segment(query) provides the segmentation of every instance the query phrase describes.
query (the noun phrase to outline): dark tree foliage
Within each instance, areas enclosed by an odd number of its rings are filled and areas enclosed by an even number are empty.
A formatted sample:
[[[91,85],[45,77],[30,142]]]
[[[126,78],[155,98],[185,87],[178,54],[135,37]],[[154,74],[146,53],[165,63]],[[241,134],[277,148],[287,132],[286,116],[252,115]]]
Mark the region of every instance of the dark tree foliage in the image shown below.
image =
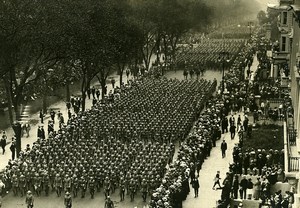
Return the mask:
[[[175,58],[175,52],[178,39],[190,29],[201,30],[208,25],[212,10],[201,0],[89,0],[11,0],[7,1],[0,1],[0,74],[5,84],[9,106],[13,106],[16,118],[19,118],[21,104],[25,104],[34,93],[47,96],[49,88],[57,87],[59,83],[67,87],[67,97],[69,97],[68,86],[78,74],[81,79],[81,87],[83,102],[81,110],[85,110],[85,94],[94,78],[98,79],[103,90],[109,75],[113,70],[118,70],[120,74],[120,84],[122,80],[122,74],[126,67],[133,66],[136,75],[138,65],[142,63],[149,69],[154,52],[158,55],[163,53],[166,57],[166,62],[172,62]],[[12,107],[10,109],[10,117],[13,122]]]

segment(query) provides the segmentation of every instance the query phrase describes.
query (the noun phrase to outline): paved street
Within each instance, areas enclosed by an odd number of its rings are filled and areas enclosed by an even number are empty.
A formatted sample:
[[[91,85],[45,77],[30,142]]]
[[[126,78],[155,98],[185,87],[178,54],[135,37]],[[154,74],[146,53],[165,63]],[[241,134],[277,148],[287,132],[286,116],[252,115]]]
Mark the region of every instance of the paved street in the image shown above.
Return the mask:
[[[83,199],[79,198],[74,199],[73,203],[75,208],[87,207],[92,208],[100,207],[104,206],[104,196],[103,191],[96,194],[94,199],[92,200],[88,197]],[[63,197],[58,198],[54,192],[48,197],[43,196],[41,197],[36,197],[35,203],[35,207],[51,208],[56,207],[63,207]],[[23,137],[22,140],[22,149],[25,149],[27,143],[31,145],[36,140],[36,136],[38,125],[41,125],[39,118],[39,113],[30,116],[30,118],[39,121],[36,125],[32,126],[29,138]],[[8,208],[19,207],[25,207],[24,198],[18,197],[13,196],[10,192],[3,200],[3,205]],[[141,194],[139,193],[136,198],[135,202],[130,202],[128,196],[123,203],[116,202],[117,207],[127,208],[131,208],[135,207],[141,208],[146,206],[146,204],[142,202]],[[222,74],[220,70],[210,70],[205,72],[204,76],[200,77],[206,79],[211,80],[216,79],[220,82]],[[59,109],[63,114],[65,119],[67,116],[67,111],[64,100],[62,101],[50,106],[49,108],[53,108],[57,112]],[[9,150],[9,144],[6,148],[7,150],[4,155],[0,155],[1,162],[0,166],[0,170],[4,168],[11,157],[11,153]],[[183,71],[171,71],[166,73],[166,77],[173,79],[183,79]],[[112,199],[115,201],[119,201],[118,189],[115,194],[112,195]],[[114,77],[116,81],[116,85],[119,86],[119,76],[116,74],[114,74],[109,77]],[[9,139],[13,134],[12,129],[6,129]],[[86,105],[88,110],[92,104],[92,100],[87,100]],[[44,122],[47,131],[47,124],[49,119],[50,119],[48,114]],[[112,89],[111,84],[108,84],[108,91]],[[72,94],[76,95],[80,95],[80,92],[73,92]],[[58,129],[58,121],[55,124],[55,129]],[[124,82],[127,82],[126,76],[123,76]],[[193,202],[193,200],[188,200],[188,204]],[[99,86],[96,82],[95,86]],[[51,201],[51,203],[48,202]]]
[[[221,178],[223,179],[228,170],[228,166],[232,161],[232,156],[231,154],[233,146],[238,142],[237,137],[232,141],[228,132],[222,136],[222,139],[217,142],[217,147],[212,150],[211,155],[204,163],[199,175],[200,189],[199,198],[194,198],[192,187],[187,199],[184,201],[183,206],[189,208],[211,208],[215,206],[218,199],[220,200],[221,190],[212,190],[213,180],[217,171],[221,171]],[[105,201],[103,191],[96,194],[95,199],[91,200],[87,193],[87,197],[83,199],[79,198],[74,198],[73,203],[75,208],[80,208],[87,207],[91,208],[102,207]],[[57,197],[55,193],[53,193],[48,197],[43,196],[41,197],[36,197],[35,204],[36,207],[50,208],[55,207],[63,207],[63,197]],[[147,207],[146,203],[142,203],[141,194],[139,193],[134,202],[130,202],[128,196],[125,201],[120,203],[119,200],[118,190],[110,197],[115,201],[116,207],[133,208],[133,207],[142,208]],[[10,192],[3,200],[3,205],[8,208],[19,207],[25,207],[24,198],[12,196]],[[32,144],[36,139],[37,128],[39,124],[32,126],[30,138],[22,138],[22,148],[25,148],[26,144]],[[222,74],[220,70],[211,70],[206,72],[202,78],[212,80],[215,78],[220,82]],[[49,107],[59,110],[63,113],[65,118],[67,118],[67,111],[65,106],[65,102],[61,101]],[[167,78],[175,79],[183,79],[183,71],[172,71],[166,73]],[[0,155],[1,160],[0,169],[3,169],[6,165],[11,156],[8,146],[7,147],[8,151],[4,155]],[[223,160],[221,156],[220,144],[223,139],[225,139],[228,145],[227,156]],[[254,71],[257,67],[257,60],[256,57],[250,71]],[[117,86],[118,84],[119,77],[115,74],[110,77],[115,77]],[[35,119],[38,120],[38,114],[31,115],[31,119]],[[87,108],[91,108],[91,100],[87,100]],[[12,135],[12,131],[8,129],[8,136]],[[112,89],[111,84],[108,84],[108,90]],[[48,115],[44,122],[46,124],[49,117]],[[54,128],[58,129],[57,121]],[[126,76],[124,76],[124,82],[126,82]],[[80,92],[76,92],[72,94],[80,94]]]

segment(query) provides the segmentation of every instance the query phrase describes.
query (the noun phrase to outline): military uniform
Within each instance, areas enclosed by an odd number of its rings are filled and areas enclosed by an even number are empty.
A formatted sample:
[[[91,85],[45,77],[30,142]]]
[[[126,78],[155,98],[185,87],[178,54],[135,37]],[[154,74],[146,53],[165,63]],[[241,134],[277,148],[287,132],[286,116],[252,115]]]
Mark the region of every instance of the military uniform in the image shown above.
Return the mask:
[[[66,174],[64,182],[64,186],[65,192],[71,192],[71,187],[72,183],[71,178],[67,175]]]
[[[120,201],[123,201],[124,200],[125,192],[125,180],[126,179],[122,178],[121,177],[119,185],[120,191]]]
[[[45,172],[43,179],[43,186],[45,193],[46,197],[47,196],[49,195],[50,183],[50,178],[48,174],[46,173]]]
[[[79,185],[79,181],[76,175],[74,175],[72,180],[72,184],[73,196],[76,197],[77,197],[78,193]]]
[[[66,208],[71,208],[72,206],[72,200],[71,196],[69,192],[66,192],[64,199],[64,204]]]
[[[61,192],[63,187],[63,181],[60,175],[58,174],[56,174],[56,176],[54,180],[54,185],[57,195],[57,196],[61,196]]]
[[[148,185],[146,179],[143,179],[141,183],[141,189],[143,201],[146,202],[147,195],[148,191]]]
[[[34,204],[34,198],[31,192],[32,191],[28,191],[26,196],[25,203],[27,204],[27,208],[33,208]]]
[[[92,177],[90,177],[90,179],[88,183],[89,187],[90,194],[92,199],[94,198],[95,188],[95,179]]]
[[[20,176],[19,183],[19,187],[21,195],[22,198],[25,194],[26,192],[26,179],[24,175],[23,174]]]
[[[79,181],[79,183],[81,191],[81,198],[84,198],[85,196],[86,191],[87,187],[87,182],[85,178],[83,177],[85,176],[82,176]]]
[[[135,180],[133,179],[131,179],[129,183],[129,187],[128,187],[130,195],[131,202],[132,201],[134,201],[135,194],[137,189],[137,184]]]

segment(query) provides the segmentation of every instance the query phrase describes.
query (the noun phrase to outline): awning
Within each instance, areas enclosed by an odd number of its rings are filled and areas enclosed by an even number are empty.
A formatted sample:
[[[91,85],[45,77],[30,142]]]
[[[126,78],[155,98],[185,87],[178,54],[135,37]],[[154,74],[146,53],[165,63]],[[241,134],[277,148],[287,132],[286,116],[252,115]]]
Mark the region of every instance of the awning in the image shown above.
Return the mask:
[[[272,4],[268,4],[267,8],[270,9],[282,11],[287,10],[291,8],[291,6],[287,5],[280,5]]]

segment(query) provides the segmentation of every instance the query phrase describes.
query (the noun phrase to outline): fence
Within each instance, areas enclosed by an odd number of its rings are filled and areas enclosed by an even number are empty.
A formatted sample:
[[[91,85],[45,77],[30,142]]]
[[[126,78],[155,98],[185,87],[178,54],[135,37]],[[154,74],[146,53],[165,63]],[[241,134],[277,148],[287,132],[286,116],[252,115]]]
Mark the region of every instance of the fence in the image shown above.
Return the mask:
[[[288,165],[289,169],[289,172],[297,172],[299,171],[299,167],[300,157],[289,157],[289,161],[288,161],[289,163],[289,167]]]
[[[295,129],[292,128],[288,130],[288,136],[289,144],[292,146],[296,146],[296,143],[297,133]]]

